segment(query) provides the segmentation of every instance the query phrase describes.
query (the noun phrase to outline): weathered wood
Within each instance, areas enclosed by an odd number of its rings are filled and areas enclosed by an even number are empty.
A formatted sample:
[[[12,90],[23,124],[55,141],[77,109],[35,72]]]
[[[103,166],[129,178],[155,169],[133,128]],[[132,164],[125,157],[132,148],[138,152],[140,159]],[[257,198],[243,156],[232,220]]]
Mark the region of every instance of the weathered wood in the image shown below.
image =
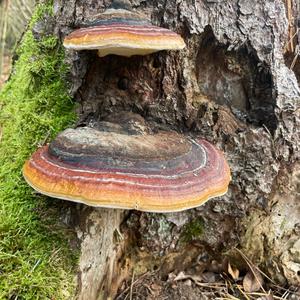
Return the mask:
[[[112,209],[91,209],[87,208],[80,211],[81,224],[77,228],[77,235],[81,242],[81,252],[79,264],[78,287],[78,300],[103,299],[107,299],[111,290],[113,280],[116,276],[115,271],[118,275],[118,271],[114,269],[115,260],[118,258],[118,249],[114,242],[116,242],[115,237],[118,235],[120,222],[121,222],[122,210]]]

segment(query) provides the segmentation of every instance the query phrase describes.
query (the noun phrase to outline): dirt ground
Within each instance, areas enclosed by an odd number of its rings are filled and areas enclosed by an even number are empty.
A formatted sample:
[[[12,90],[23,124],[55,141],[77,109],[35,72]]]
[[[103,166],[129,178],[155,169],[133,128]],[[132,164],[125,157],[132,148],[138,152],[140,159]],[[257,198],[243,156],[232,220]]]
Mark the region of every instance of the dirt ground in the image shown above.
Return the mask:
[[[156,272],[151,274],[146,274],[123,285],[116,298],[116,300],[138,299],[141,300],[164,300],[168,299],[177,300],[228,300],[274,300],[278,299],[295,300],[300,300],[300,292],[299,288],[285,288],[269,284],[264,284],[264,288],[253,291],[244,291],[245,283],[242,277],[234,281],[228,274],[215,274],[209,273],[207,282],[204,280],[197,280],[202,276],[191,276],[191,277],[181,274],[178,275],[170,274],[168,279],[162,280]],[[187,278],[179,281],[178,278],[186,276]]]
[[[10,72],[11,64],[11,57],[7,55],[5,56],[4,57],[4,61],[3,70],[1,74],[0,75],[0,88],[2,87],[5,82],[8,78]]]

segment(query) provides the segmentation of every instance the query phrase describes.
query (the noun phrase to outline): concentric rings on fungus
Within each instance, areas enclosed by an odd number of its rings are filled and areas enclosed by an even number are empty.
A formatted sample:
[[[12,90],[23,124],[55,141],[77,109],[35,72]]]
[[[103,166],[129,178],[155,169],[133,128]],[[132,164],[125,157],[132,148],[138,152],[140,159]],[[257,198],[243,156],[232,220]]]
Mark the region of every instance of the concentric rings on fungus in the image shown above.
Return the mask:
[[[80,50],[98,50],[98,55],[101,57],[111,54],[129,57],[133,55],[144,55],[163,50],[179,50],[185,48],[185,43],[181,36],[165,28],[154,26],[141,14],[124,9],[118,8],[119,9],[111,8],[99,15],[97,20],[89,23],[84,27],[71,32],[64,40],[64,46],[69,49]]]
[[[63,132],[50,144],[39,149],[24,165],[23,173],[26,180],[34,189],[43,194],[53,197],[87,204],[93,206],[128,209],[134,209],[152,212],[171,212],[184,210],[199,206],[209,199],[226,193],[230,179],[230,171],[223,154],[208,142],[202,139],[195,139],[170,131],[159,131],[155,133],[129,134],[123,131],[103,131],[84,127],[75,129],[68,129]]]

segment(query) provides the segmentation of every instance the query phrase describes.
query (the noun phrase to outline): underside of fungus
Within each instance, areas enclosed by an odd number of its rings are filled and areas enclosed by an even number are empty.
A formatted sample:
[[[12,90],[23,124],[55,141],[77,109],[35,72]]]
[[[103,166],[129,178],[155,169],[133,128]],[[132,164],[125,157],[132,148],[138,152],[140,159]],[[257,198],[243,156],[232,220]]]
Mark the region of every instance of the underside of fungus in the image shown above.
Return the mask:
[[[131,123],[124,123],[129,125],[124,126],[106,121],[101,123],[97,129],[85,127],[64,130],[51,144],[39,149],[24,165],[23,173],[26,180],[34,189],[43,194],[53,197],[87,204],[93,206],[128,209],[134,209],[153,212],[168,212],[179,211],[199,206],[209,199],[226,193],[230,179],[230,171],[223,154],[208,142],[202,139],[188,137],[172,131],[149,131],[144,123],[136,119]]]
[[[83,27],[72,32],[64,39],[64,47],[76,50],[98,50],[98,55],[101,57],[111,54],[125,56],[129,57],[133,55],[145,55],[162,50],[179,50],[185,48],[185,43],[179,35],[165,28],[154,26],[141,14],[124,9],[118,8],[119,9],[111,8],[96,17],[98,19],[87,24]]]

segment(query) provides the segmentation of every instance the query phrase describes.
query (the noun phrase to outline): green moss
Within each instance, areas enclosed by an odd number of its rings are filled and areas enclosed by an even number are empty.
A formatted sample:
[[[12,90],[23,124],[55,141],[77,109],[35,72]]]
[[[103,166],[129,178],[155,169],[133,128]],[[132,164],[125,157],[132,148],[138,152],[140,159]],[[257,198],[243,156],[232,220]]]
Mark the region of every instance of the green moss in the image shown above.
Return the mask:
[[[203,218],[200,217],[186,224],[181,235],[181,241],[186,243],[196,239],[200,238],[204,232],[204,222]]]
[[[48,198],[37,195],[24,181],[22,174],[22,167],[25,161],[36,148],[54,137],[57,133],[74,122],[75,116],[73,109],[73,105],[64,82],[64,78],[68,70],[63,62],[64,52],[55,36],[46,36],[40,41],[35,40],[30,29],[34,23],[48,15],[52,14],[52,4],[37,7],[28,30],[24,35],[21,45],[17,51],[19,58],[14,67],[14,73],[9,81],[0,93],[0,131],[1,135],[0,148],[1,163],[0,168],[0,299],[68,299],[74,292],[73,278],[76,255],[69,249],[66,230],[58,221],[60,202],[52,200],[50,206]]]

